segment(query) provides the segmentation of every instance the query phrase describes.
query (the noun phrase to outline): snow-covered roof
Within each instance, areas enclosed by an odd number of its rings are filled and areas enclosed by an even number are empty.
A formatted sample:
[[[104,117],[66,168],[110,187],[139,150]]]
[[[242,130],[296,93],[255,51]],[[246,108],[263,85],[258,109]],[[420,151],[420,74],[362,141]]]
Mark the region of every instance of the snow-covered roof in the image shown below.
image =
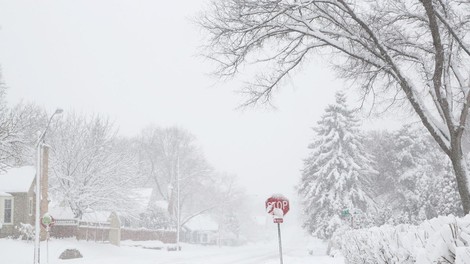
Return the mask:
[[[75,218],[73,213],[69,206],[62,206],[59,204],[57,204],[53,199],[49,205],[48,210],[49,214],[55,218],[56,219],[73,219]]]
[[[0,191],[0,197],[8,197],[13,196],[11,194],[4,192]]]
[[[32,166],[23,166],[25,167],[13,168],[9,169],[8,171],[0,175],[0,192],[10,193],[21,192],[28,192],[35,177],[36,169]]]
[[[193,231],[217,231],[218,229],[218,224],[208,215],[198,215],[193,218],[186,223],[184,226]]]

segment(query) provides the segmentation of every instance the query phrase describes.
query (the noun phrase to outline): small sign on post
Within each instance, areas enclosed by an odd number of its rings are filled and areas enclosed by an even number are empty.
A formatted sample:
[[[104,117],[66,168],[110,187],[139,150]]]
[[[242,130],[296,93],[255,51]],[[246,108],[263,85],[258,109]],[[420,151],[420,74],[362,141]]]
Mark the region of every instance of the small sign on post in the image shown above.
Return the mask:
[[[280,263],[283,264],[282,245],[281,235],[280,224],[283,223],[283,219],[284,215],[288,212],[290,208],[289,205],[289,200],[285,197],[282,195],[273,195],[267,199],[265,203],[267,213],[272,215],[273,217],[273,222],[277,224],[278,230],[279,249],[280,257]]]
[[[47,234],[46,237],[47,256],[47,263],[49,263],[49,250],[48,243],[50,235],[50,230],[51,226],[55,224],[55,220],[54,219],[49,213],[45,213],[41,219],[41,226],[46,229]]]
[[[41,219],[41,226],[47,230],[52,226],[55,222],[54,218],[48,213],[45,213]]]

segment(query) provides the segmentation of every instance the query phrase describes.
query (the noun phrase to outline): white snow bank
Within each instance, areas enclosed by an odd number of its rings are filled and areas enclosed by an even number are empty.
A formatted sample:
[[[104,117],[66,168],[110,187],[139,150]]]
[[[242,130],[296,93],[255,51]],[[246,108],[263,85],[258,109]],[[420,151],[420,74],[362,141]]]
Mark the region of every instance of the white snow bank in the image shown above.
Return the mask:
[[[162,242],[157,240],[141,241],[123,240],[125,241],[121,241],[121,246],[139,247],[149,249],[161,249],[165,247],[165,244]]]
[[[49,261],[47,261],[47,248],[46,243],[41,242],[41,263],[58,264],[139,264],[182,264],[226,264],[230,263],[235,264],[274,264],[279,263],[278,249],[276,243],[268,244],[264,243],[235,247],[204,246],[200,245],[182,244],[182,252],[162,250],[155,250],[132,246],[125,246],[117,247],[112,245],[92,242],[80,241],[73,239],[54,239],[49,242]],[[0,239],[0,264],[32,264],[34,249],[34,243],[18,240],[4,239]],[[343,258],[333,258],[326,256],[312,256],[303,248],[285,243],[284,263],[301,264],[344,264]],[[72,248],[78,249],[82,253],[83,258],[71,260],[62,260],[58,259],[59,255],[65,250]],[[124,244],[133,242],[123,241]]]
[[[470,264],[470,215],[460,218],[456,217],[452,216],[443,216],[428,220],[417,226],[410,225],[384,226],[358,230],[338,230],[334,235],[332,239],[333,246],[340,249],[348,263],[414,263],[418,264],[433,263],[451,263]]]

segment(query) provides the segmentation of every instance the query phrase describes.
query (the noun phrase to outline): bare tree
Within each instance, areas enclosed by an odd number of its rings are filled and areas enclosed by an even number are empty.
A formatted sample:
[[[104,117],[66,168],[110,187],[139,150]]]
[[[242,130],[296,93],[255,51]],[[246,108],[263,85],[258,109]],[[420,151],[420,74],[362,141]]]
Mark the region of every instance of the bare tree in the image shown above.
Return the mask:
[[[99,116],[93,116],[89,118],[72,113],[54,123],[48,135],[47,143],[52,146],[51,159],[52,163],[51,170],[51,190],[55,197],[69,206],[77,218],[81,218],[86,209],[113,211],[127,213],[134,206],[128,196],[130,195],[129,188],[133,187],[133,178],[135,174],[134,166],[135,162],[132,156],[125,152],[116,137],[116,131],[109,119]]]
[[[0,109],[0,170],[4,170],[13,165],[20,163],[23,159],[22,154],[26,152],[27,148],[27,142],[22,130],[23,121],[22,113],[19,113],[5,107],[5,108]]]
[[[198,198],[198,194],[204,191],[212,180],[212,169],[208,164],[196,143],[195,137],[187,131],[183,129],[175,127],[166,128],[148,127],[142,131],[140,138],[140,152],[139,156],[140,162],[141,174],[147,175],[154,183],[160,197],[169,202],[168,210],[171,217],[176,220],[179,214],[181,224],[185,218],[201,211],[207,210],[212,207],[212,203],[203,203],[197,208],[191,206]],[[179,209],[178,206],[178,187],[179,189]]]
[[[37,135],[36,132],[40,130],[45,116],[45,111],[41,108],[33,104],[28,104],[20,103],[12,107],[8,107],[5,98],[6,89],[0,82],[0,171],[12,166],[17,166],[34,163],[34,159],[32,159],[34,145],[37,139]]]
[[[219,74],[223,76],[236,74],[239,67],[253,55],[266,55],[256,61],[269,64],[273,69],[262,73],[248,89],[249,99],[248,104],[269,100],[275,87],[288,75],[316,52],[332,55],[331,60],[341,77],[356,81],[364,95],[383,93],[393,102],[400,97],[405,98],[433,138],[452,161],[464,210],[470,213],[470,196],[467,166],[462,151],[462,135],[465,129],[470,99],[469,74],[470,40],[468,34],[470,27],[470,2],[458,0],[390,0],[379,1],[321,0],[213,0],[212,9],[200,19],[200,23],[209,32],[208,55],[219,63]]]

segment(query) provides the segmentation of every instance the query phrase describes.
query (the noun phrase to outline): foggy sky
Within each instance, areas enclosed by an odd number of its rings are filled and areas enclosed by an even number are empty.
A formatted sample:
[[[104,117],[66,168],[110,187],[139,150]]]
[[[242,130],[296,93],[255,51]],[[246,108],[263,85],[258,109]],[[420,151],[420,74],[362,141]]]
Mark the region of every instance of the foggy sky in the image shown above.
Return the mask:
[[[43,105],[51,112],[57,107],[62,107],[66,111],[74,110],[83,113],[100,113],[109,115],[119,129],[121,135],[130,136],[137,135],[141,129],[150,124],[165,126],[175,125],[183,127],[195,134],[209,161],[216,169],[238,175],[239,183],[251,193],[258,194],[261,200],[271,193],[283,193],[288,196],[293,194],[293,187],[299,180],[302,163],[308,152],[307,147],[313,136],[311,129],[319,119],[325,107],[334,100],[334,91],[343,88],[343,82],[336,79],[323,60],[312,60],[276,93],[274,103],[277,109],[262,107],[236,110],[243,99],[236,91],[242,87],[244,81],[249,81],[246,74],[230,81],[222,82],[208,75],[214,69],[214,65],[199,56],[202,32],[191,20],[208,2],[200,0],[172,1],[0,1],[0,62],[3,74],[3,81],[9,86],[7,99],[11,105],[22,100]]]

